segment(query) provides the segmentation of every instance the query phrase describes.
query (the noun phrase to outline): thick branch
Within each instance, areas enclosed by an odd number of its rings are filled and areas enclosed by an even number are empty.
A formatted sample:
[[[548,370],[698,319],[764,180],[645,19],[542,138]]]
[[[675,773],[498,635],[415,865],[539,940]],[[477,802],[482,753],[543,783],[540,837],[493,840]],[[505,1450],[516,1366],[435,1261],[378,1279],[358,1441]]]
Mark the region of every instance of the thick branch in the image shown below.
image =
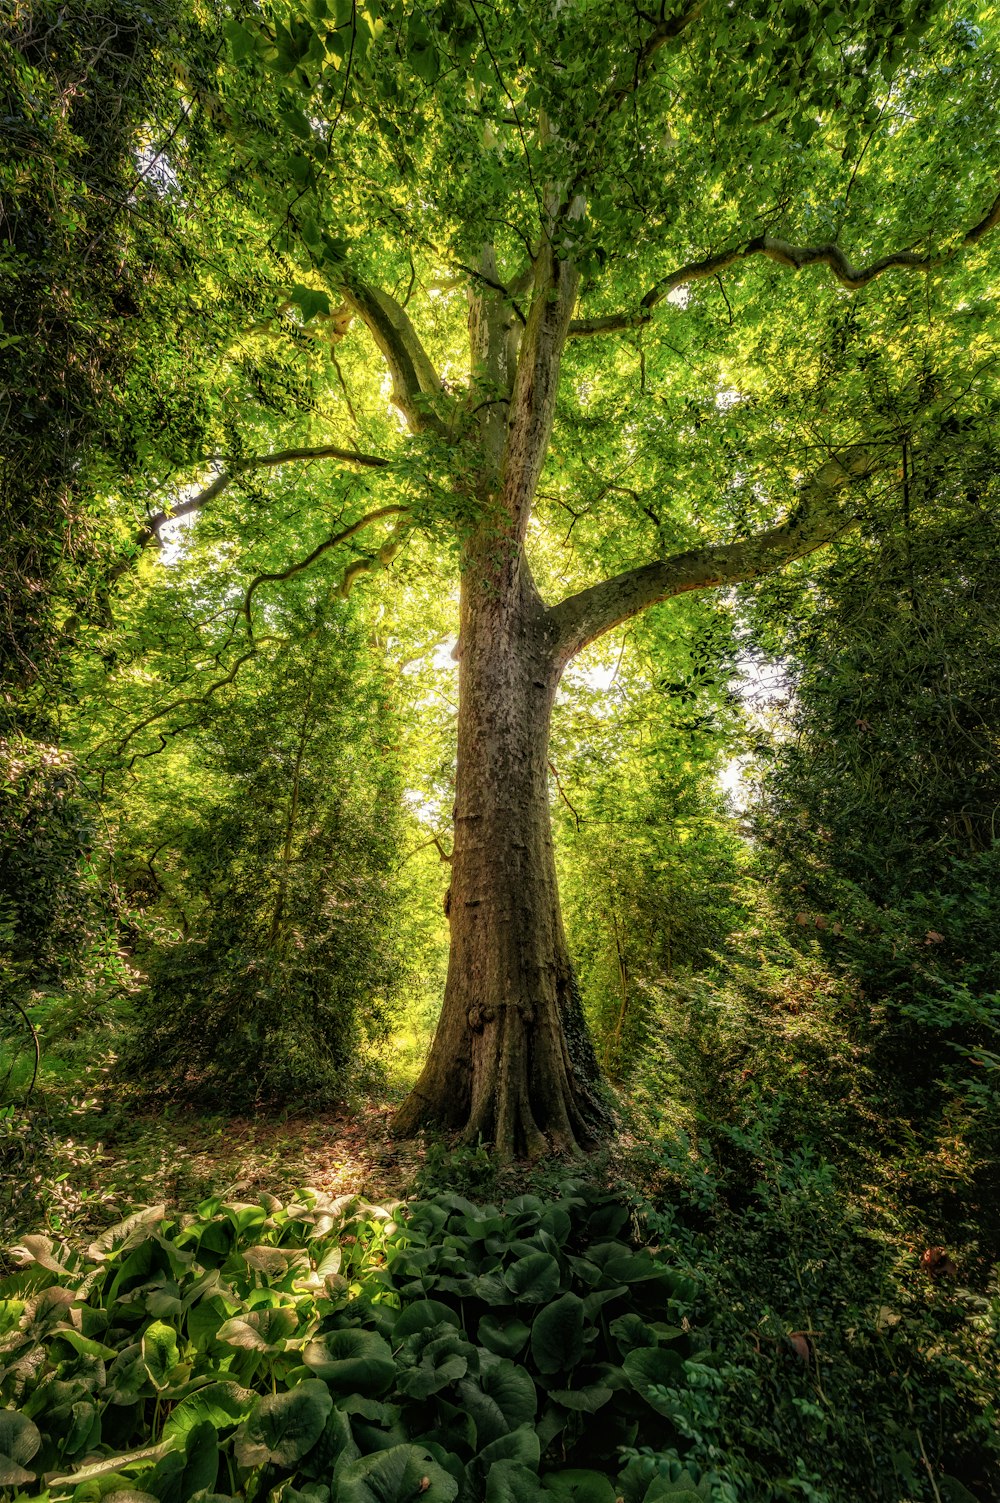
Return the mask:
[[[733,584],[759,578],[827,544],[856,525],[857,518],[839,503],[840,494],[852,481],[869,475],[880,461],[869,447],[858,445],[830,458],[802,488],[797,506],[784,522],[750,539],[692,549],[621,574],[570,597],[548,611],[547,620],[557,661],[564,663],[593,640],[656,603],[688,591]]]
[[[355,560],[346,568],[336,592],[339,598],[346,599],[353,587],[355,581],[360,575],[388,568],[404,544],[414,525],[407,512],[395,525],[374,555]]]
[[[578,274],[569,260],[557,258],[547,241],[536,261],[534,297],[521,339],[509,410],[503,464],[503,501],[517,537],[523,538],[551,434],[555,411],[562,353],[579,282]]]
[[[343,291],[347,301],[366,325],[389,367],[393,382],[392,399],[413,432],[432,431],[444,436],[447,432],[445,424],[434,406],[442,391],[441,381],[405,309],[388,294],[350,276],[345,281]]]
[[[676,289],[696,281],[713,277],[730,266],[755,256],[763,256],[796,271],[811,265],[825,265],[832,271],[837,281],[848,290],[858,290],[892,269],[932,270],[946,264],[957,252],[974,245],[1000,223],[1000,198],[998,194],[987,214],[964,235],[956,248],[945,254],[932,255],[903,250],[884,256],[863,267],[855,267],[836,243],[827,243],[815,246],[797,246],[775,236],[758,236],[744,244],[685,265],[662,279],[645,294],[638,307],[632,311],[575,320],[569,326],[569,337],[582,337],[630,330],[648,322],[656,305]]]

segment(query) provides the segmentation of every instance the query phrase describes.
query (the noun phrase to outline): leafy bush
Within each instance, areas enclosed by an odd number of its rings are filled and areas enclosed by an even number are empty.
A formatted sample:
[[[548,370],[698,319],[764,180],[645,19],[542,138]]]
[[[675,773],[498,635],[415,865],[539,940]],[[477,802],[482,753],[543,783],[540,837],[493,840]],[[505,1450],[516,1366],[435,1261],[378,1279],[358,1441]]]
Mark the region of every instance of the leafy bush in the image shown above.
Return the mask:
[[[861,1021],[883,1088],[915,1121],[940,1112],[942,1100],[958,1089],[986,1104],[983,1090],[998,1043],[1000,976],[997,949],[997,744],[1000,708],[994,664],[998,597],[996,478],[988,425],[966,427],[903,450],[902,495],[890,490],[873,509],[864,530],[828,554],[810,596],[792,602],[787,581],[762,585],[753,612],[758,638],[779,655],[793,693],[790,731],[769,756],[756,815],[756,833],[765,874],[807,938],[819,937],[833,966],[852,978],[865,1003]]]
[[[741,1496],[759,1503],[806,1497],[813,1503],[991,1498],[1000,1478],[994,1407],[999,1380],[996,1221],[984,1176],[993,1154],[976,1157],[965,1110],[915,1124],[895,1113],[893,1096],[881,1087],[878,1056],[857,1040],[866,1009],[850,977],[832,967],[817,945],[805,951],[780,934],[763,905],[718,973],[661,989],[657,1015],[661,1034],[634,1102],[634,1136],[618,1172],[643,1189],[636,1210],[647,1233],[669,1247],[680,1265],[697,1268],[723,1380],[710,1422],[702,1419],[689,1458],[699,1464],[720,1453]]]
[[[960,1277],[928,1273],[911,1230],[890,1225],[891,1208],[854,1195],[819,1146],[782,1147],[784,1103],[747,1100],[746,1127],[704,1129],[697,1141],[681,1133],[644,1152],[640,1169],[650,1196],[636,1207],[645,1229],[673,1247],[675,1257],[696,1264],[717,1353],[716,1388],[700,1411],[688,1400],[690,1464],[722,1454],[739,1497],[756,1503],[805,1498],[811,1503],[912,1503],[919,1499],[962,1503],[995,1496],[1000,1464],[994,1414],[1000,1305],[994,1280],[983,1295],[965,1286],[972,1269],[960,1253]]]
[[[548,1204],[530,1196],[480,1208],[454,1194],[388,1211],[349,1197],[333,1201],[309,1191],[294,1205],[205,1202],[194,1215],[167,1218],[161,1206],[137,1213],[78,1253],[42,1237],[27,1237],[15,1252],[22,1268],[0,1284],[0,1482],[21,1497],[152,1499],[173,1503],[219,1495],[346,1503],[445,1503],[486,1498],[489,1503],[654,1503],[660,1499],[733,1499],[723,1480],[682,1466],[687,1391],[716,1384],[714,1359],[690,1321],[698,1286],[660,1259],[619,1239],[629,1212],[612,1198],[566,1184],[562,1197]]]

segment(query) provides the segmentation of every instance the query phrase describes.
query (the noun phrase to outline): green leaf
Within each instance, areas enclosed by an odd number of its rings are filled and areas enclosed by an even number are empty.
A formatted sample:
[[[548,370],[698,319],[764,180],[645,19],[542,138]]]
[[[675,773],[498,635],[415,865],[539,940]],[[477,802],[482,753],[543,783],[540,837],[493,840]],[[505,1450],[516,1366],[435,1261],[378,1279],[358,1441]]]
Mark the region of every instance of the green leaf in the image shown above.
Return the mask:
[[[587,1228],[588,1238],[592,1241],[616,1237],[629,1220],[629,1211],[619,1200],[609,1199],[591,1210],[587,1218]]]
[[[643,1503],[660,1503],[660,1500],[670,1500],[670,1503],[708,1503],[711,1495],[709,1487],[704,1483],[698,1485],[687,1471],[683,1471],[675,1478],[669,1478],[661,1475],[653,1479],[643,1499]]]
[[[116,1357],[116,1351],[72,1328],[58,1328],[53,1334],[53,1344],[57,1341],[64,1343],[79,1355],[110,1361]]]
[[[942,1474],[939,1478],[939,1489],[942,1499],[947,1503],[978,1503],[973,1494],[957,1479],[947,1474]]]
[[[487,1503],[548,1503],[548,1495],[543,1490],[537,1475],[531,1468],[515,1461],[501,1461],[492,1466],[487,1477],[485,1499]]]
[[[508,1306],[513,1303],[513,1298],[502,1273],[498,1269],[476,1277],[472,1289],[476,1297],[493,1308]]]
[[[242,1467],[256,1467],[269,1462],[289,1469],[307,1455],[322,1434],[333,1405],[332,1398],[326,1385],[317,1379],[308,1379],[290,1390],[260,1398],[249,1416],[237,1432],[234,1447],[236,1459]]]
[[[118,1453],[88,1464],[66,1475],[45,1476],[50,1491],[62,1491],[75,1488],[83,1483],[126,1471],[132,1467],[156,1462],[175,1448],[173,1440],[154,1445],[141,1447],[126,1453]]]
[[[465,1376],[468,1369],[468,1362],[466,1356],[447,1350],[437,1352],[427,1351],[418,1366],[401,1371],[397,1378],[397,1386],[400,1393],[417,1400],[425,1399]]]
[[[537,1394],[531,1377],[524,1369],[505,1359],[484,1357],[478,1383],[468,1380],[458,1384],[458,1393],[463,1407],[475,1423],[479,1445],[484,1446],[533,1419],[537,1408]]]
[[[326,1333],[307,1344],[303,1354],[303,1362],[337,1392],[375,1396],[389,1389],[395,1375],[395,1366],[388,1343],[376,1333],[357,1329],[346,1328]]]
[[[214,1490],[219,1466],[219,1445],[216,1430],[210,1422],[203,1421],[191,1429],[187,1436],[184,1451],[172,1451],[161,1459],[148,1475],[140,1478],[144,1488],[163,1503],[187,1503],[197,1493]]]
[[[543,1485],[557,1503],[614,1503],[616,1491],[607,1475],[592,1470],[578,1469],[568,1469],[550,1473],[543,1478]]]
[[[283,1351],[289,1338],[293,1336],[298,1328],[298,1318],[295,1309],[286,1305],[256,1309],[226,1321],[218,1330],[216,1340],[237,1348],[272,1354]]]
[[[361,1451],[354,1438],[349,1417],[340,1407],[336,1406],[330,1412],[322,1434],[310,1454],[307,1464],[310,1474],[317,1477],[328,1477],[342,1457],[342,1464],[355,1460]]]
[[[226,1305],[220,1297],[214,1296],[202,1300],[189,1311],[187,1319],[187,1330],[189,1338],[196,1347],[202,1350],[207,1349],[217,1337],[218,1333],[229,1317]]]
[[[648,1323],[635,1313],[627,1313],[611,1322],[609,1328],[610,1333],[616,1341],[623,1356],[633,1349],[652,1348],[658,1345],[657,1335]]]
[[[584,1303],[576,1294],[567,1293],[539,1312],[534,1321],[531,1331],[531,1348],[532,1356],[540,1372],[547,1373],[567,1370],[579,1362],[584,1352]]]
[[[88,1400],[81,1400],[72,1404],[70,1423],[63,1440],[61,1450],[64,1457],[71,1458],[94,1449],[99,1444],[101,1432],[101,1416],[96,1404]]]
[[[35,1474],[26,1469],[26,1464],[32,1460],[41,1445],[41,1434],[33,1422],[16,1409],[0,1409],[0,1487],[17,1486],[33,1481]]]
[[[313,132],[308,120],[301,110],[294,109],[280,110],[280,117],[283,122],[299,139],[306,140],[312,139]]]
[[[531,1469],[533,1477],[537,1471],[541,1450],[538,1436],[532,1424],[525,1424],[507,1435],[499,1437],[481,1450],[469,1465],[467,1474],[470,1490],[476,1494],[481,1494],[491,1472],[497,1466],[504,1463],[512,1463]]]
[[[99,1262],[121,1254],[152,1235],[150,1229],[153,1224],[163,1221],[166,1211],[165,1204],[140,1209],[121,1222],[109,1228],[87,1247],[87,1257]]]
[[[445,1323],[461,1328],[461,1320],[455,1311],[442,1302],[431,1299],[417,1301],[405,1308],[399,1316],[393,1327],[393,1340],[397,1344],[414,1333]]]
[[[170,1377],[179,1360],[177,1333],[173,1328],[161,1322],[154,1322],[144,1332],[141,1343],[142,1365],[157,1391],[168,1387]]]
[[[329,315],[331,311],[330,297],[325,291],[296,283],[289,294],[289,299],[299,308],[303,321],[308,322],[318,315]],[[308,163],[304,165],[308,173]]]
[[[225,22],[224,28],[229,42],[231,56],[236,63],[242,61],[254,52],[256,40],[254,34],[245,27],[235,20],[230,19]]]
[[[115,1361],[107,1368],[107,1380],[103,1396],[106,1402],[116,1405],[130,1405],[149,1390],[150,1376],[142,1355],[141,1345],[136,1343],[122,1349]]]
[[[536,1221],[546,1210],[545,1203],[538,1197],[528,1193],[507,1199],[502,1206],[506,1215],[512,1218],[526,1218],[531,1221]]]
[[[677,1352],[660,1348],[632,1350],[624,1359],[623,1368],[634,1388],[657,1413],[670,1417],[676,1405],[656,1390],[660,1388],[675,1388],[684,1382],[683,1361]]]
[[[519,1303],[540,1304],[551,1300],[558,1291],[560,1283],[559,1265],[555,1258],[546,1253],[536,1253],[519,1259],[504,1273],[504,1282]]]
[[[165,1438],[173,1436],[182,1437],[203,1421],[210,1422],[218,1431],[246,1419],[256,1397],[251,1390],[243,1388],[233,1381],[224,1380],[212,1383],[187,1396],[172,1410],[164,1425],[163,1434]]]
[[[564,1408],[581,1413],[595,1413],[613,1397],[613,1389],[602,1383],[593,1383],[574,1389],[549,1390],[549,1397]]]
[[[522,1351],[528,1340],[532,1330],[526,1323],[515,1317],[502,1321],[492,1314],[486,1314],[480,1319],[478,1327],[478,1339],[480,1344],[496,1355],[509,1358],[515,1357]]]
[[[456,1479],[433,1459],[425,1448],[411,1444],[404,1444],[360,1458],[351,1463],[340,1472],[337,1483],[337,1503],[418,1503],[451,1503],[458,1493],[459,1485]]]

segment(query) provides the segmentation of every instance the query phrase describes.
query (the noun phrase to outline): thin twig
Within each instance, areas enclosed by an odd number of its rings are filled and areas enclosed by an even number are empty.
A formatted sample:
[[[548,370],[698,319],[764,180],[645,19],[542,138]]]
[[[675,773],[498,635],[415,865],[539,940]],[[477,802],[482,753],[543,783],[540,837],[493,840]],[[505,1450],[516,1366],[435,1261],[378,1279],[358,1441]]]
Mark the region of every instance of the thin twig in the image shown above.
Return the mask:
[[[576,823],[578,833],[581,827],[581,818],[577,811],[570,801],[563,787],[557,770],[553,762],[549,760],[547,765],[554,778],[558,792],[563,801],[573,816]]]

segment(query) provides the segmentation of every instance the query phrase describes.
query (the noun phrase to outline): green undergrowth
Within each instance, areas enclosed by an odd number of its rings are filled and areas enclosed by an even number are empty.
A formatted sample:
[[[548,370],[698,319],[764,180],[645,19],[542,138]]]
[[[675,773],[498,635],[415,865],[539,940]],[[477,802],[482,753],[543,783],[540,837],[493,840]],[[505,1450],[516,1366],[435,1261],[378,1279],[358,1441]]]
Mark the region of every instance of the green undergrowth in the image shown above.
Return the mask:
[[[720,1475],[683,1466],[685,1394],[719,1382],[708,1340],[693,1318],[699,1286],[667,1260],[622,1239],[629,1213],[615,1198],[567,1183],[557,1200],[520,1196],[500,1206],[478,1206],[453,1193],[391,1209],[307,1192],[294,1204],[207,1201],[192,1215],[170,1216],[160,1206],[137,1213],[78,1252],[43,1236],[26,1236],[15,1254],[20,1266],[0,1287],[0,1496],[84,1503],[205,1503],[226,1497],[307,1503],[467,1503],[630,1503],[736,1497]]]

